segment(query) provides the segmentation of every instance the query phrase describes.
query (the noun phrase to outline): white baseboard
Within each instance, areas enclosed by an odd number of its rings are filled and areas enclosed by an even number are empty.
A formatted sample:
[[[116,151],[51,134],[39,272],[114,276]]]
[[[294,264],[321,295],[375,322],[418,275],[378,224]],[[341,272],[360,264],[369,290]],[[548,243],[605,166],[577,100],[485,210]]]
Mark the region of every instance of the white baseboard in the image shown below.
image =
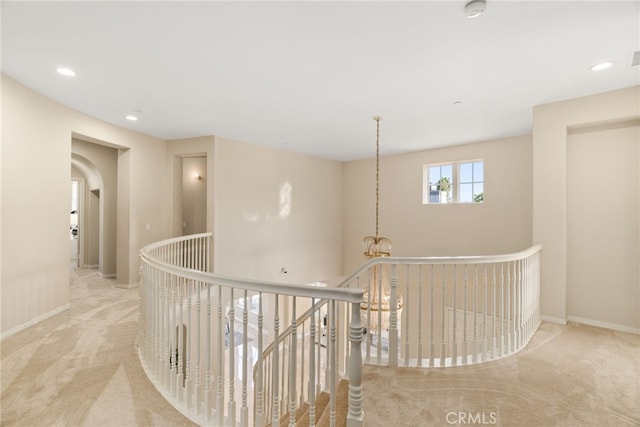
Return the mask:
[[[86,269],[96,269],[100,266],[98,264],[92,265],[86,264],[81,267],[81,268]]]
[[[49,312],[39,316],[21,325],[15,327],[5,332],[0,335],[0,341],[4,340],[4,339],[32,326],[40,322],[60,313],[69,309],[71,305],[68,303]]]
[[[585,318],[577,316],[567,316],[568,321],[582,324],[592,326],[623,332],[640,335],[640,328],[634,328],[626,325],[622,325],[606,322],[590,319]]]
[[[116,282],[115,287],[122,289],[130,289],[139,288],[139,282],[134,282],[136,283],[117,283]]]
[[[542,315],[540,316],[541,320],[551,323],[562,325],[566,325],[567,323],[567,319],[554,317],[552,316]]]
[[[107,279],[117,278],[116,277],[116,273],[111,273],[105,274],[103,273],[99,273],[100,277]]]

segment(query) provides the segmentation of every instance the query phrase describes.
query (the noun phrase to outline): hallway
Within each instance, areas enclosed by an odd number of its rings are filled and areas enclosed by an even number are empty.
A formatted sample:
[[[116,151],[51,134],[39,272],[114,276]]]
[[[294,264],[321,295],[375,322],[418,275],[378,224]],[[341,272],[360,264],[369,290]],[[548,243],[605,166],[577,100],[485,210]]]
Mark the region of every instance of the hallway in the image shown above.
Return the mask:
[[[1,399],[1,426],[186,426],[192,424],[163,399],[148,380],[141,367],[134,346],[137,329],[139,289],[121,289],[114,286],[115,280],[101,278],[96,270],[81,270],[71,271],[70,309],[5,339],[1,345],[2,384]]]
[[[413,426],[483,425],[543,427],[558,426],[640,426],[640,336],[580,325],[560,326],[544,322],[526,349],[515,356],[479,365],[454,368],[423,370],[366,366],[364,372],[365,406],[365,426]],[[146,378],[135,353],[135,341],[138,307],[138,289],[116,289],[113,280],[102,279],[94,270],[77,270],[72,273],[70,309],[6,339],[1,344],[1,426],[187,426],[193,424],[170,406]]]

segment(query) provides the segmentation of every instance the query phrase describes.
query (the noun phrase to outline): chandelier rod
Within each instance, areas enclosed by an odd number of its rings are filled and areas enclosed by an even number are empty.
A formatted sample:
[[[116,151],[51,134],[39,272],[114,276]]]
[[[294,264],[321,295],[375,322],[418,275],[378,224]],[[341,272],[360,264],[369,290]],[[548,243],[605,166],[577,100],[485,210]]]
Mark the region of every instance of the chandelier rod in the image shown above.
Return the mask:
[[[376,193],[375,216],[375,235],[376,243],[380,242],[379,241],[379,136],[380,120],[382,120],[382,116],[375,116],[373,118],[376,122]]]

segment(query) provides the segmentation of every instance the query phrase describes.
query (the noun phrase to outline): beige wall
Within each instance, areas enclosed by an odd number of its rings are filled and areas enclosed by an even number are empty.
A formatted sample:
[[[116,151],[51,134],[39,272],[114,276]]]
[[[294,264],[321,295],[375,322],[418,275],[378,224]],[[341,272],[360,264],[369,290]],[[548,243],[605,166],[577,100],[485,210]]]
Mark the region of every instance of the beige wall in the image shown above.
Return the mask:
[[[215,186],[213,170],[215,137],[211,136],[193,138],[172,140],[167,143],[169,160],[171,167],[171,191],[172,209],[171,213],[172,235],[179,236],[186,234],[183,228],[183,220],[182,216],[183,206],[183,160],[192,157],[202,157],[206,158],[206,167],[202,172],[206,189],[206,193],[205,197],[207,201],[205,231],[213,231],[215,207],[213,203],[214,197]]]
[[[124,261],[126,277],[121,277],[118,264],[118,281],[125,286],[138,281],[138,250],[142,245],[167,237],[169,228],[168,215],[168,199],[163,192],[157,192],[158,182],[167,182],[166,145],[163,141],[105,123],[72,110],[31,91],[3,74],[2,79],[2,145],[1,192],[2,266],[0,288],[1,303],[0,332],[4,337],[40,320],[67,308],[69,301],[69,286],[68,231],[69,225],[71,140],[74,135],[81,139],[105,142],[130,154],[124,172],[130,173],[131,179],[126,182],[127,199],[131,209],[118,211],[130,222],[128,229],[130,237],[126,242],[128,255]],[[120,192],[121,163],[119,159],[119,195],[126,192]],[[146,231],[145,224],[149,224],[151,229]]]
[[[185,157],[182,160],[182,206],[183,235],[188,235],[206,232],[207,206],[207,157]],[[197,175],[201,178],[197,179],[193,175]]]
[[[215,146],[215,192],[214,263],[215,271],[220,274],[293,283],[303,283],[339,276],[341,272],[342,210],[342,164],[336,161],[326,160],[216,137]],[[281,272],[282,267],[286,268],[287,274]]]
[[[533,175],[534,179],[533,230],[533,242],[543,244],[541,280],[541,310],[546,319],[562,323],[567,320],[567,223],[573,220],[567,214],[567,149],[568,129],[624,122],[640,118],[640,86],[626,89],[534,107],[533,134]],[[585,319],[596,317],[594,313],[585,315]],[[638,328],[637,324],[628,327]],[[631,261],[637,265],[636,259]]]
[[[532,207],[531,137],[519,137],[385,157],[380,162],[380,235],[390,238],[394,243],[393,256],[427,256],[501,254],[525,249],[531,245]],[[375,158],[345,163],[344,218],[344,235],[345,273],[351,272],[364,261],[361,245],[363,236],[375,234]],[[424,164],[469,160],[484,159],[484,203],[470,204],[422,205],[422,173]]]
[[[11,81],[3,78],[2,85],[2,228],[2,279],[0,284],[2,293],[2,333],[48,313],[68,307],[69,296],[68,217],[70,202],[70,135],[66,133],[60,114],[48,114],[51,104],[39,96],[24,90]],[[45,180],[40,173],[30,173],[44,169],[48,175]]]
[[[617,123],[613,126],[590,128],[570,131],[567,141],[567,319],[571,320],[640,333],[640,208],[640,128],[636,122]]]
[[[207,229],[214,232],[214,269],[219,274],[298,283],[326,279],[350,272],[363,262],[360,243],[363,236],[374,233],[374,159],[342,163],[215,137],[166,142],[99,121],[53,102],[2,75],[1,222],[1,333],[3,337],[69,307],[68,221],[71,142],[73,137],[117,149],[117,282],[125,287],[138,281],[138,251],[143,245],[169,237],[175,229],[175,210],[176,158],[193,155],[207,155]],[[567,258],[567,221],[567,129],[626,121],[640,117],[639,87],[534,108],[534,137],[519,137],[382,158],[380,233],[394,240],[396,256],[491,254],[515,251],[536,243],[543,243],[542,284],[542,311],[549,320],[567,320]],[[422,205],[422,164],[479,158],[485,161],[485,203],[463,205]],[[626,300],[635,298],[633,278],[622,292]],[[607,311],[632,310],[630,306],[616,304]],[[627,320],[608,318],[604,322],[627,324]],[[596,314],[584,313],[585,319],[598,318]],[[629,328],[639,328],[631,318]],[[637,259],[626,260],[637,267]]]

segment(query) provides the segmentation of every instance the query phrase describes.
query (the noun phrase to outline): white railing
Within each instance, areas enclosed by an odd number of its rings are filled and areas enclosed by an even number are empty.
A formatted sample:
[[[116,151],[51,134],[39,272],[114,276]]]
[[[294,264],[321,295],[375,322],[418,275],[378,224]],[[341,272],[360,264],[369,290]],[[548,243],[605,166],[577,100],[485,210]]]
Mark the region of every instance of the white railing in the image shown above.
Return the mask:
[[[246,280],[216,275],[209,272],[211,253],[211,233],[165,240],[141,249],[141,296],[137,345],[141,363],[148,377],[167,400],[196,423],[223,426],[280,424],[280,417],[307,405],[314,406],[316,396],[321,390],[331,395],[335,423],[335,399],[338,375],[349,375],[349,404],[348,425],[362,426],[361,352],[362,328],[359,308],[364,296],[361,289],[342,289]],[[328,346],[321,343],[315,327],[304,331],[283,344],[278,340],[278,351],[270,353],[269,364],[256,362],[280,334],[281,325],[288,325],[288,330],[297,331],[297,312],[319,306],[319,302],[328,303],[333,317],[339,307],[350,307],[350,335],[346,336],[347,342],[338,343],[332,333],[329,357],[318,350]],[[350,349],[350,373],[339,370],[335,355],[337,347]],[[302,363],[310,353],[318,354],[318,364],[324,372]]]
[[[363,304],[362,319],[365,329],[363,348],[365,363],[395,366],[436,367],[462,365],[482,362],[514,354],[526,346],[540,324],[540,245],[536,246],[514,254],[490,256],[402,258],[383,257],[370,260],[340,285],[341,287],[362,288],[370,295],[376,286],[381,290],[384,280],[388,280],[390,301],[388,313],[373,310]],[[382,320],[383,316],[389,319],[386,323]]]
[[[361,426],[363,418],[362,363],[394,366],[437,367],[479,363],[514,354],[526,345],[540,324],[539,311],[539,245],[515,254],[492,256],[405,258],[382,257],[370,260],[336,287],[324,287],[243,280],[209,273],[210,233],[163,241],[146,247],[141,252],[141,303],[138,342],[140,359],[150,379],[173,405],[198,423],[218,425],[280,425],[284,419],[292,427],[301,413],[305,411],[309,425],[315,425],[324,416],[332,427],[338,418],[336,397],[339,380],[348,379],[348,426]],[[371,310],[376,305],[363,303],[365,295],[372,295],[376,292],[390,297],[387,312]],[[319,408],[321,399],[329,400],[321,416]]]
[[[540,245],[518,253],[493,256],[404,258],[381,257],[370,260],[336,287],[362,289],[368,295],[387,295],[389,311],[371,310],[380,304],[362,304],[359,313],[365,332],[361,349],[364,362],[369,364],[416,367],[441,367],[480,363],[514,354],[526,346],[540,324],[539,303],[540,286],[539,275]],[[355,368],[347,339],[354,331],[351,325],[354,312],[336,302],[314,301],[313,305],[278,337],[277,342],[267,347],[255,368],[256,372],[280,369],[281,375],[269,376],[274,379],[266,387],[271,398],[265,401],[264,413],[276,420],[284,409],[290,416],[289,425],[294,425],[296,388],[282,386],[294,382],[300,389],[298,403],[313,402],[324,384],[334,391],[337,376],[347,376]],[[302,368],[299,377],[308,380],[296,382],[295,373],[287,369],[289,355],[296,352],[296,344],[303,349],[298,355]],[[313,405],[308,408],[310,426],[317,421]],[[335,419],[335,403],[333,399],[329,403],[330,423]],[[326,359],[331,361],[340,374],[324,368]],[[353,400],[359,412],[361,400]],[[353,390],[361,390],[359,384],[353,384]],[[284,354],[280,367],[277,359]]]

